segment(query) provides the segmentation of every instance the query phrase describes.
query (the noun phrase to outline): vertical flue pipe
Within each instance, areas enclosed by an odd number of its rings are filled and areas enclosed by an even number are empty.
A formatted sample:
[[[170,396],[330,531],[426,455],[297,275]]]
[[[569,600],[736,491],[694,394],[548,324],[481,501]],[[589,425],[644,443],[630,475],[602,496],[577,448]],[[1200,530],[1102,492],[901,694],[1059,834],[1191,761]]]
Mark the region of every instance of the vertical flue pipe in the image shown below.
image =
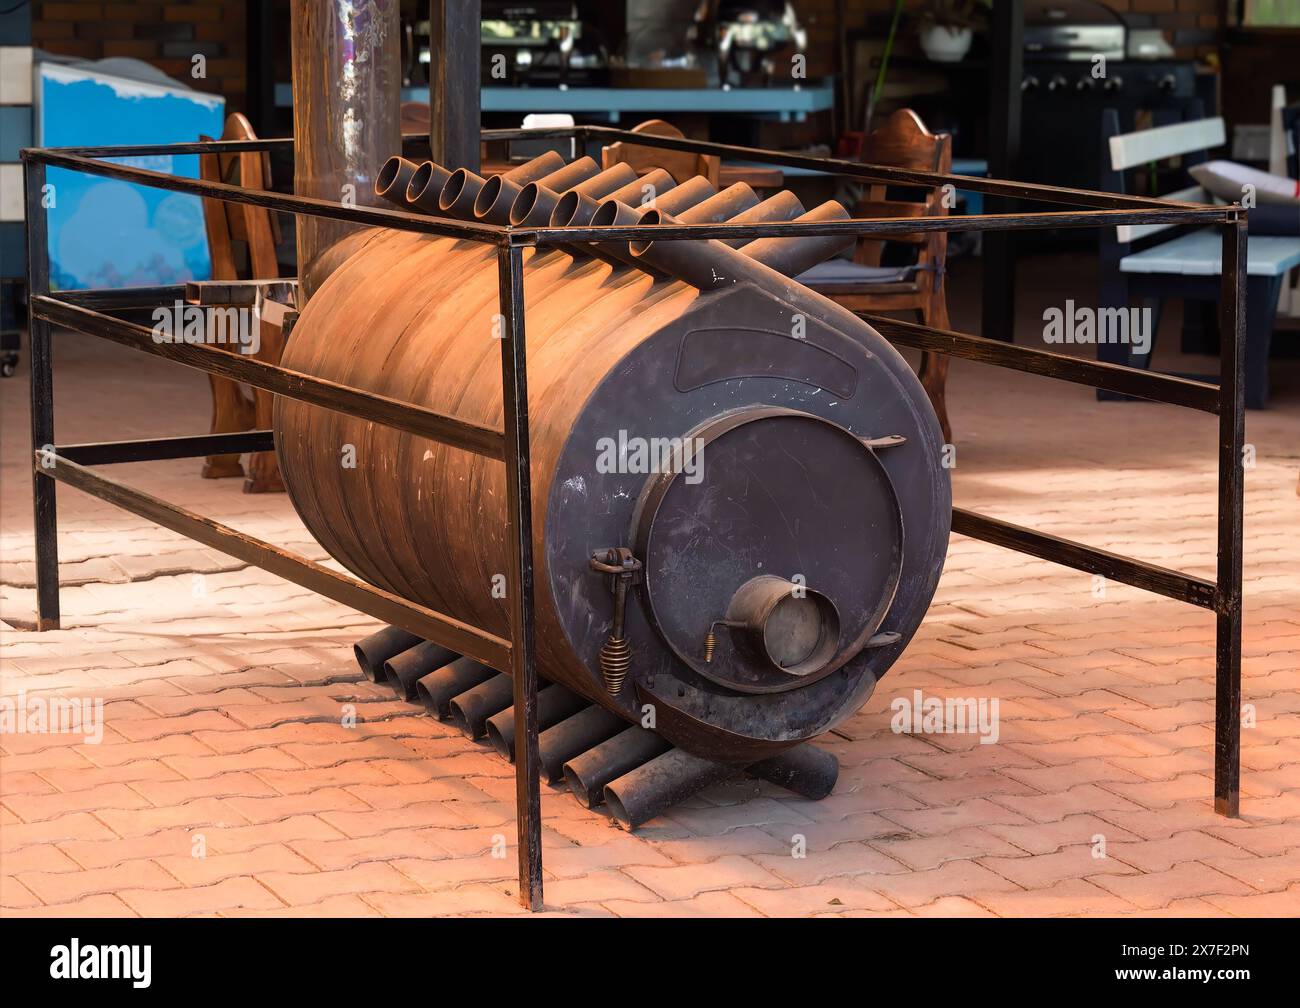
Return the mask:
[[[291,15],[295,164],[294,193],[345,204],[379,205],[374,184],[384,162],[400,148],[400,41],[398,0],[294,0]],[[325,279],[323,253],[358,226],[344,222],[299,215],[296,232],[300,297],[307,300]]]

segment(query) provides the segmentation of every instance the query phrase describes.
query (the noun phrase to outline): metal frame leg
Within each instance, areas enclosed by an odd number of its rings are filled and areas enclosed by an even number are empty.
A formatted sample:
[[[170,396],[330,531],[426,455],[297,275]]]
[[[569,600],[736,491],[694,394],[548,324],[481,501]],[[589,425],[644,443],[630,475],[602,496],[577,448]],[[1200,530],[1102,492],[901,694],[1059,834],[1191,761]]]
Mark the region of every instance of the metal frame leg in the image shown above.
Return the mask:
[[[1215,811],[1222,816],[1239,816],[1241,703],[1241,666],[1244,461],[1246,316],[1243,291],[1246,274],[1246,221],[1242,215],[1235,222],[1223,225],[1220,312],[1221,356],[1219,429],[1219,456],[1218,565],[1216,583],[1216,719],[1215,742]]]
[[[55,481],[33,469],[33,484],[37,609],[37,631],[59,629],[60,621],[56,488]],[[29,314],[29,340],[31,379],[31,427],[33,452],[54,444],[51,325]],[[49,293],[47,212],[43,204],[46,179],[46,165],[28,160],[24,171],[29,303],[37,296]]]
[[[543,906],[539,748],[533,598],[533,546],[523,283],[523,248],[511,247],[498,250],[498,261],[502,325],[502,362],[506,472],[510,538],[509,558],[512,568],[509,579],[515,725],[515,759],[520,903],[534,911]]]

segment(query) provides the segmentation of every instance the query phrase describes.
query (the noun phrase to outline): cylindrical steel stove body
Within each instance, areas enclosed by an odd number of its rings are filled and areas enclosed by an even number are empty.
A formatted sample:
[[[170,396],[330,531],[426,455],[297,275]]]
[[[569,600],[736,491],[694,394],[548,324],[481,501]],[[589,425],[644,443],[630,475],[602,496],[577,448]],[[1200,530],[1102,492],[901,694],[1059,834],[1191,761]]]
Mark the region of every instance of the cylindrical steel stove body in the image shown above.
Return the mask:
[[[655,730],[691,753],[735,764],[753,763],[812,738],[857,710],[915,632],[934,592],[947,546],[951,501],[938,424],[917,378],[898,352],[856,316],[722,243],[664,243],[718,258],[707,289],[559,249],[527,249],[524,256],[538,655],[542,674],[637,724],[652,710]],[[508,542],[503,464],[373,423],[279,399],[275,410],[276,443],[287,486],[304,521],[331,555],[369,582],[508,637],[505,585]],[[285,352],[284,366],[496,427],[503,423],[496,248],[466,240],[374,231],[325,283],[302,313]],[[632,670],[617,697],[606,689],[598,657],[612,630],[614,600],[608,576],[588,569],[592,552],[625,545],[644,563],[644,583],[629,591],[626,618]],[[774,641],[758,659],[727,620],[731,599],[746,582],[765,574],[791,581],[794,597],[763,625]],[[798,205],[763,211],[788,218]]]

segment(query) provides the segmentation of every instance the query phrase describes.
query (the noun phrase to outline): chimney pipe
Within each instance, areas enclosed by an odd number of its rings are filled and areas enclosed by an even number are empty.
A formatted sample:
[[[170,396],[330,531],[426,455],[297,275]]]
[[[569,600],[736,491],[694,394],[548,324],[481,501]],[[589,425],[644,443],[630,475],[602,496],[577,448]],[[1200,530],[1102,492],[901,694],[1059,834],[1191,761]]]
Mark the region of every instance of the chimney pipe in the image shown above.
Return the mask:
[[[481,0],[430,0],[430,52],[429,75],[430,136],[431,160],[452,170],[463,168],[477,174],[480,168],[480,88]]]
[[[400,150],[400,41],[398,0],[295,0],[291,7],[292,75],[295,151],[294,194],[343,203],[376,205],[375,183],[385,159]],[[299,215],[296,229],[300,296],[308,299],[328,275],[322,257],[329,248],[358,227],[352,223]]]

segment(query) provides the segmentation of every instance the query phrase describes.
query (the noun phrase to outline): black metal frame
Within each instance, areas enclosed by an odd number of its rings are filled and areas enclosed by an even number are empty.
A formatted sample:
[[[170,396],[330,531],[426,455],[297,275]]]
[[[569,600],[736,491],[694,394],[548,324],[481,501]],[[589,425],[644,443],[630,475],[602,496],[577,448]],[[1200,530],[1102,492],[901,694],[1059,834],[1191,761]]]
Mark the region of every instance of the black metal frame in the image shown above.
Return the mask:
[[[256,140],[121,147],[24,150],[28,244],[38,630],[60,626],[55,485],[61,481],[352,607],[513,675],[516,718],[516,789],[521,903],[536,910],[542,903],[539,771],[533,609],[532,521],[523,272],[523,249],[588,242],[888,234],[898,229],[897,219],[859,219],[822,223],[667,225],[524,229],[437,219],[420,213],[356,206],[177,177],[103,161],[109,157],[291,149],[292,140]],[[182,295],[177,287],[50,293],[47,222],[42,203],[48,165],[226,201],[363,224],[469,239],[497,246],[503,338],[501,351],[505,428],[498,432],[439,412],[203,345],[154,343],[150,330],[107,313],[163,303]],[[511,540],[509,641],[313,562],[93,472],[90,465],[262,450],[271,446],[269,431],[57,446],[55,442],[50,330],[58,324],[303,402],[366,419],[504,461]],[[1245,212],[1239,205],[1211,206],[869,165],[675,138],[645,136],[607,127],[579,126],[559,129],[482,131],[489,141],[534,137],[637,144],[801,167],[863,180],[930,186],[948,184],[993,195],[1052,202],[1093,209],[908,220],[908,230],[980,231],[1154,223],[1198,223],[1219,226],[1224,237],[1221,288],[1222,369],[1219,385],[1100,363],[862,313],[888,340],[905,345],[1219,415],[1218,574],[1213,582],[960,509],[953,509],[953,531],[1211,610],[1217,614],[1216,677],[1215,809],[1220,815],[1238,816],[1239,772],[1244,406],[1242,378],[1244,343]]]

